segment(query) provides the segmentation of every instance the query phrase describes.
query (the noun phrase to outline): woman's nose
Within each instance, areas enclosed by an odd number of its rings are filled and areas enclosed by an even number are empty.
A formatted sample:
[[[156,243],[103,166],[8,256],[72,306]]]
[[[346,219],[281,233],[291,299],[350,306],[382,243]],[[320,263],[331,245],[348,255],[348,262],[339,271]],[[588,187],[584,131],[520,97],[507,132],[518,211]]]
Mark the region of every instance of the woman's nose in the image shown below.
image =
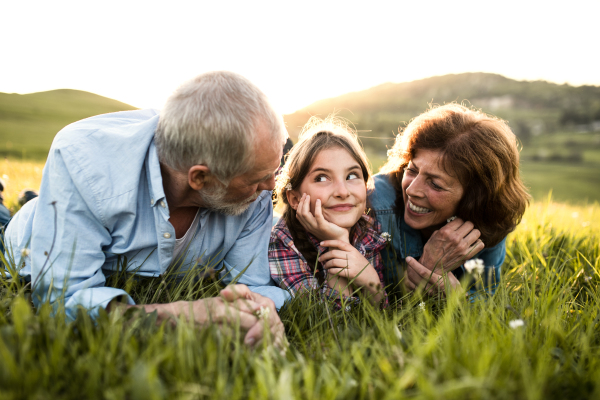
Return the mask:
[[[406,189],[406,192],[408,196],[413,197],[421,197],[423,192],[422,190],[422,186],[421,179],[418,178],[420,177],[415,177],[410,183]]]

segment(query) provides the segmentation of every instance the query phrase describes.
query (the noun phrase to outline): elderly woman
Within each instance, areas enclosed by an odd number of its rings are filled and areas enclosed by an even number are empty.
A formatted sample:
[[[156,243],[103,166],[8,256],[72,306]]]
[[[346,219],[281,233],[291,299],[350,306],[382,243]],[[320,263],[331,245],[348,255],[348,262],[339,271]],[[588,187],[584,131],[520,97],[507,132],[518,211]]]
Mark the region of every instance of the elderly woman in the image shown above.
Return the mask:
[[[514,229],[521,219],[529,200],[529,196],[519,176],[519,157],[516,137],[504,121],[454,103],[434,107],[412,120],[397,138],[384,167],[374,178],[375,189],[369,197],[371,206],[384,231],[391,235],[391,245],[384,256],[387,284],[397,284],[404,275],[404,285],[410,290],[422,285],[442,291],[460,284],[459,279],[465,274],[464,261],[473,258],[482,259],[484,265],[483,280],[486,291],[493,292],[500,278],[500,270],[506,254],[505,245],[506,235]]]

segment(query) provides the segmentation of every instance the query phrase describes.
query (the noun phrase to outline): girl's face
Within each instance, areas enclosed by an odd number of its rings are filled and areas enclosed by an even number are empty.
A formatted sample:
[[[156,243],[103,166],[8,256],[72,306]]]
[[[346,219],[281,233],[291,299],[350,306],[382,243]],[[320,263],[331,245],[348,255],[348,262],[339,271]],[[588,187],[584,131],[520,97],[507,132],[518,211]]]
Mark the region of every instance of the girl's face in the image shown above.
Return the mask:
[[[402,181],[402,189],[405,207],[404,214],[404,220],[411,228],[426,231],[436,229],[455,213],[464,191],[463,187],[458,179],[446,173],[439,163],[441,152],[436,150],[428,150],[422,149],[417,151],[414,158],[410,161],[405,170]]]
[[[300,198],[305,193],[310,196],[310,209],[314,216],[316,199],[320,199],[324,218],[331,223],[347,229],[352,228],[364,213],[366,206],[366,182],[359,164],[348,151],[339,147],[334,147],[319,152],[308,172],[297,191],[291,195],[296,199],[290,199],[291,206],[296,209]]]

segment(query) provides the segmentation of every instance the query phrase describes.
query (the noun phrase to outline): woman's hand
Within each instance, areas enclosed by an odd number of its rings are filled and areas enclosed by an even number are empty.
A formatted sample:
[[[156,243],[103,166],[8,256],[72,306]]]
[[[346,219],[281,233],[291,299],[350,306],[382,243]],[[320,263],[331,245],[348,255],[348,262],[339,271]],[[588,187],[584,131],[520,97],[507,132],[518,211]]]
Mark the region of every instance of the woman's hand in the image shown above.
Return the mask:
[[[354,247],[345,241],[337,240],[328,240],[321,243],[322,246],[330,248],[330,250],[320,256],[319,261],[323,264],[323,268],[328,271],[328,280],[335,282],[337,277],[345,279],[357,287],[365,289],[372,295],[372,298],[376,304],[383,298],[383,289],[380,282],[379,276],[371,263]]]
[[[484,249],[485,245],[480,239],[480,231],[474,228],[473,223],[457,218],[440,229],[434,232],[424,247],[423,254],[418,261],[429,270],[439,273],[451,271],[455,269]]]
[[[320,199],[317,199],[315,205],[315,213],[314,217],[310,210],[310,196],[304,193],[296,210],[296,216],[298,220],[305,229],[320,240],[341,240],[349,243],[349,234],[348,230],[339,226],[329,222],[323,217]]]
[[[446,289],[452,289],[461,287],[460,283],[452,272],[442,273],[442,271],[433,271],[427,268],[411,257],[406,257],[407,267],[404,282],[405,286],[408,290],[413,291],[420,287],[422,289],[427,293],[431,295],[440,294],[446,295]]]

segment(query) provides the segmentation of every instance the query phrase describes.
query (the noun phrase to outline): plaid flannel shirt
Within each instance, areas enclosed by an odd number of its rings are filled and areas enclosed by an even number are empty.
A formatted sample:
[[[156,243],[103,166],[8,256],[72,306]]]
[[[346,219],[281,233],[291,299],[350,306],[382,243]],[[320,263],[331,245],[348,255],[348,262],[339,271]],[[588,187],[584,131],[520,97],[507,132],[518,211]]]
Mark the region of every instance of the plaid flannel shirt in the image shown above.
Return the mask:
[[[308,265],[304,257],[294,244],[293,238],[283,218],[273,228],[271,234],[268,253],[271,276],[275,283],[295,296],[303,291],[319,289],[325,297],[337,299],[336,303],[340,305],[340,293],[324,284],[319,284],[312,267]],[[386,246],[387,240],[378,233],[379,223],[364,213],[362,218],[366,220],[372,228],[368,228],[367,232],[363,237],[361,226],[357,225],[351,241],[353,245],[367,260],[375,268],[381,283],[382,291],[385,286],[383,274],[383,261],[380,253]],[[317,249],[319,254],[325,253],[328,249],[319,245],[320,241],[312,235],[308,234],[309,238]],[[382,302],[382,307],[387,307],[388,303],[387,295],[384,290],[384,298]],[[356,302],[360,300],[356,297],[345,297],[346,301]],[[356,241],[361,235],[363,240]]]

